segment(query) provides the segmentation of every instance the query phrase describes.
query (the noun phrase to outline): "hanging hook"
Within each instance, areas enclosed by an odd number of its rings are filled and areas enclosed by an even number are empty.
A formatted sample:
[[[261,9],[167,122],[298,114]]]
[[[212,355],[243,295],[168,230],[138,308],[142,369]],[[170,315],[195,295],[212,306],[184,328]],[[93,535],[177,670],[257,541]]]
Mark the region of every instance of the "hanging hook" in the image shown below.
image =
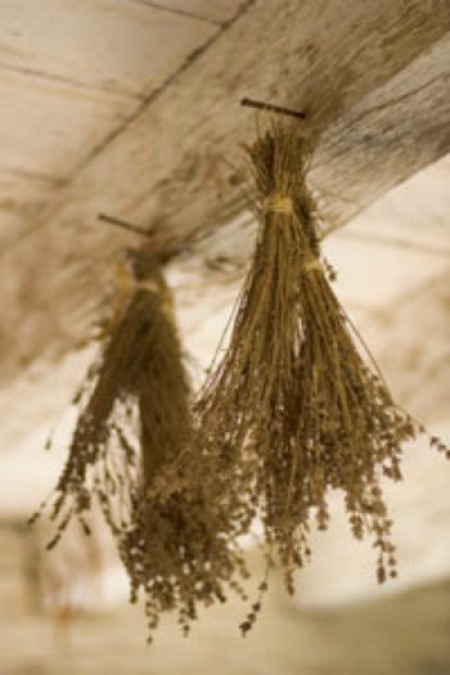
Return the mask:
[[[256,100],[246,97],[241,100],[242,106],[255,108],[261,110],[269,111],[294,117],[302,120],[306,118],[306,113],[301,111],[294,110],[284,107],[261,101]]]
[[[147,238],[151,238],[153,234],[154,228],[149,229],[151,230],[146,230],[137,226],[112,216],[107,215],[100,212],[97,217],[100,221],[113,225],[119,228],[127,230],[145,237]]]

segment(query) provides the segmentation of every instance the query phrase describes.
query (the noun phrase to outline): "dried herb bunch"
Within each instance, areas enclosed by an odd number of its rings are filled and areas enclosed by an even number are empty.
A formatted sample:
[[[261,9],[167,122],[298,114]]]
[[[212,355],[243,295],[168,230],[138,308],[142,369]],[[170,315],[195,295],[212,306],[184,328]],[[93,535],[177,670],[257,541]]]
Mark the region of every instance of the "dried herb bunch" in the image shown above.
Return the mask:
[[[191,623],[197,619],[199,605],[207,607],[216,602],[225,603],[230,590],[245,598],[240,579],[249,576],[241,553],[236,545],[233,525],[220,501],[211,499],[211,494],[204,486],[204,473],[195,474],[189,469],[184,477],[177,471],[181,466],[169,465],[159,475],[154,484],[137,504],[135,523],[122,542],[122,556],[130,576],[132,587],[132,601],[136,601],[139,589],[145,592],[145,606],[149,630],[149,643],[164,611],[178,611],[178,622],[186,636],[189,632]],[[201,464],[196,464],[197,469],[204,470]]]
[[[351,529],[357,539],[370,532],[378,552],[377,573],[379,581],[396,574],[395,548],[391,540],[391,525],[380,485],[381,475],[399,481],[402,444],[415,436],[423,429],[395,404],[379,372],[365,363],[357,346],[358,338],[330,285],[335,274],[321,256],[315,208],[305,182],[311,148],[296,126],[285,127],[276,122],[246,150],[250,160],[258,199],[260,226],[254,256],[237,305],[229,344],[221,360],[213,366],[195,404],[200,426],[195,440],[229,488],[229,516],[244,527],[257,512],[262,517],[269,554],[277,553],[285,572],[288,590],[293,591],[293,573],[310,555],[308,536],[312,518],[325,530],[329,520],[327,500],[329,489],[342,489]]]
[[[225,599],[224,584],[240,589],[233,577],[243,569],[239,554],[234,551],[227,535],[227,520],[218,508],[210,508],[202,491],[202,473],[189,473],[189,480],[180,480],[171,466],[176,465],[192,434],[192,420],[190,408],[190,389],[177,332],[173,321],[171,297],[158,262],[150,253],[142,250],[130,252],[134,276],[129,295],[111,326],[98,360],[89,371],[84,386],[76,397],[80,411],[70,446],[68,459],[56,488],[50,517],[57,522],[57,533],[48,548],[55,546],[72,517],[77,517],[89,534],[86,518],[93,499],[98,500],[108,523],[117,539],[120,554],[130,578],[133,600],[142,587],[146,596],[146,609],[150,629],[156,628],[162,611],[177,610],[183,630],[187,633],[191,619],[195,619],[199,602],[206,605]]]
[[[66,464],[56,487],[56,494],[52,508],[52,517],[59,525],[58,532],[50,547],[57,542],[67,524],[74,515],[84,522],[83,515],[88,512],[94,495],[99,499],[105,516],[115,535],[123,532],[130,524],[134,508],[133,495],[150,481],[155,467],[172,458],[180,444],[185,442],[191,427],[189,408],[190,390],[183,364],[181,350],[171,314],[171,299],[158,262],[144,250],[129,252],[133,275],[116,315],[110,322],[98,357],[89,370],[83,384],[73,400],[80,410],[70,445]]]

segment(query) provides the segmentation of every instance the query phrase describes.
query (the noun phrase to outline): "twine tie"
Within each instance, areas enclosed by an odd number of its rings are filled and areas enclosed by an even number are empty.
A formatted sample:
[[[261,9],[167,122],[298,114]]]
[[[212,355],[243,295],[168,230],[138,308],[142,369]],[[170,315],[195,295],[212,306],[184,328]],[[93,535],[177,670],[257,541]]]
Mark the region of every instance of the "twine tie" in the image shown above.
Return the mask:
[[[266,213],[275,213],[287,215],[293,215],[294,210],[293,207],[293,200],[289,196],[279,193],[275,193],[267,197],[263,205],[263,211]]]

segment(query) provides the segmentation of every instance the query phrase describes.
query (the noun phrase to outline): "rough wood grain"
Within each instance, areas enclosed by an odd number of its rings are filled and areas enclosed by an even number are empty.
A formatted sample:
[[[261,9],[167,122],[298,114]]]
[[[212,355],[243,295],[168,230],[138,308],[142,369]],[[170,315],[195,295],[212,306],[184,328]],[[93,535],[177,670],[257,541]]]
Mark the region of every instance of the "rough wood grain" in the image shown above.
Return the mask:
[[[36,223],[33,233],[4,255],[0,263],[0,300],[2,308],[0,339],[2,377],[10,378],[38,356],[54,358],[72,349],[84,339],[113,273],[115,254],[131,239],[96,225],[95,214],[102,209],[133,221],[160,226],[159,246],[171,238],[183,238],[187,232],[222,221],[243,208],[241,171],[229,167],[239,158],[238,144],[254,136],[254,117],[236,104],[242,95],[273,100],[308,112],[307,130],[323,132],[312,171],[312,181],[322,196],[323,208],[333,224],[342,223],[377,196],[449,150],[449,60],[450,6],[446,0],[393,0],[368,0],[364,2],[275,0],[271,2],[248,0],[234,19],[142,105],[141,111],[93,152],[91,156]]]

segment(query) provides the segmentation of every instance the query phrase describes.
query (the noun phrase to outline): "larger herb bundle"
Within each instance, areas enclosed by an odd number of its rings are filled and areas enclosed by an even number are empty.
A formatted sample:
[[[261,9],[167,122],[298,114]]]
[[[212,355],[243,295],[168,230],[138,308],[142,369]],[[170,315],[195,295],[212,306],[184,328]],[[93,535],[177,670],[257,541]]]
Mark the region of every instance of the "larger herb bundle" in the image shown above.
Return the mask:
[[[381,376],[363,360],[351,325],[330,286],[333,273],[321,257],[314,204],[304,180],[311,149],[297,128],[275,124],[246,149],[252,166],[260,216],[260,227],[254,256],[238,302],[230,343],[221,361],[211,371],[197,401],[199,428],[196,443],[217,467],[229,496],[229,514],[239,524],[260,512],[270,553],[277,552],[286,573],[287,589],[292,590],[294,570],[309,556],[308,533],[313,515],[324,530],[329,520],[327,494],[330,489],[342,489],[352,532],[357,539],[370,532],[378,552],[377,572],[380,583],[388,573],[395,576],[395,550],[391,540],[391,525],[379,483],[382,474],[399,481],[402,444],[416,436],[420,429],[394,402]]]

